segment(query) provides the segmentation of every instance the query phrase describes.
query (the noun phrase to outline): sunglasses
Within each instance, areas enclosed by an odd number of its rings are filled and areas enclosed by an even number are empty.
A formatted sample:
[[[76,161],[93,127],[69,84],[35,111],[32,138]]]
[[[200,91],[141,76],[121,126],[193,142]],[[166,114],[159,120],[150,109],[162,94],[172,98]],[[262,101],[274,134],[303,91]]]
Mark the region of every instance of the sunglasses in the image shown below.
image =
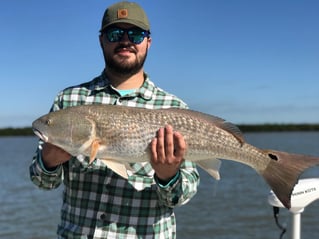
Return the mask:
[[[139,28],[136,28],[124,29],[116,27],[111,27],[113,28],[109,28],[102,32],[105,34],[109,42],[113,42],[112,43],[121,41],[125,33],[127,33],[128,38],[131,42],[135,44],[139,44],[143,41],[145,37],[149,37],[150,34],[149,31],[146,31]]]

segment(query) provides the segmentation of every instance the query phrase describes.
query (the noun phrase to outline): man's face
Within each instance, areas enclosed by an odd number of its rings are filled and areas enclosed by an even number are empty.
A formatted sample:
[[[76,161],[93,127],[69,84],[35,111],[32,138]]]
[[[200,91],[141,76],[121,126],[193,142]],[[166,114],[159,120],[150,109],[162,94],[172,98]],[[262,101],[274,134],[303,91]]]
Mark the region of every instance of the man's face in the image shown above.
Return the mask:
[[[107,69],[117,74],[123,75],[127,76],[132,75],[140,71],[144,64],[147,54],[149,48],[151,43],[151,37],[145,37],[140,44],[132,43],[128,37],[127,32],[125,32],[122,38],[117,42],[110,42],[104,32],[100,37],[100,41],[103,51],[104,57],[107,67]],[[134,26],[130,24],[116,24],[111,27],[117,27],[124,30],[128,29],[132,29]]]

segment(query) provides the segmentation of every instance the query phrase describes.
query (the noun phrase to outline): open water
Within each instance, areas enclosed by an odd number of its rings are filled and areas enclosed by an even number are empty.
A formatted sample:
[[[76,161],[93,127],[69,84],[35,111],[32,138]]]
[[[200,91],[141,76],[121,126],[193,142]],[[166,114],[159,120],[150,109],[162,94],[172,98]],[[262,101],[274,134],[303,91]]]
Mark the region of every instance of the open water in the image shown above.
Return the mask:
[[[222,179],[218,182],[211,178],[204,172],[200,170],[201,176],[201,182],[198,193],[188,204],[176,209],[177,221],[178,239],[266,239],[278,239],[281,232],[277,227],[274,221],[272,207],[268,204],[267,199],[270,189],[256,172],[244,165],[228,161],[223,161],[221,172]],[[55,238],[56,226],[58,222],[61,202],[61,188],[53,191],[44,191],[37,188],[30,182],[28,168],[37,144],[37,137],[0,137],[0,238],[17,239]],[[245,135],[248,142],[262,148],[269,148],[297,153],[319,155],[319,132],[291,132],[289,133],[249,133]],[[301,216],[302,226],[302,239],[312,238],[319,238],[319,202],[315,201],[305,209]],[[287,227],[287,232],[282,238],[291,238],[291,213],[285,209],[280,209],[279,221]],[[319,168],[315,167],[306,171],[302,178],[308,178],[319,177]]]

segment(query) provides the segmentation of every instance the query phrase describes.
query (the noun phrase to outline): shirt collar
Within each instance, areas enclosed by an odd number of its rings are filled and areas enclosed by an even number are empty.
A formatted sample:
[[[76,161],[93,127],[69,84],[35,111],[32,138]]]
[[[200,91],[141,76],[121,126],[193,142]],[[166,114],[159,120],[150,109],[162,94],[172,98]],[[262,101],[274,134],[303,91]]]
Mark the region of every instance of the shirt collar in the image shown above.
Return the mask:
[[[144,82],[142,86],[137,90],[137,92],[143,99],[147,100],[151,100],[155,90],[155,85],[150,81],[149,77],[145,72],[144,75]]]
[[[141,97],[146,100],[151,100],[155,90],[155,86],[153,82],[150,81],[149,77],[145,72],[144,74],[144,82],[142,86],[138,89],[136,90],[135,94],[139,95]],[[98,91],[103,90],[106,88],[113,89],[107,76],[104,70],[99,77],[97,77],[94,88],[94,90]]]

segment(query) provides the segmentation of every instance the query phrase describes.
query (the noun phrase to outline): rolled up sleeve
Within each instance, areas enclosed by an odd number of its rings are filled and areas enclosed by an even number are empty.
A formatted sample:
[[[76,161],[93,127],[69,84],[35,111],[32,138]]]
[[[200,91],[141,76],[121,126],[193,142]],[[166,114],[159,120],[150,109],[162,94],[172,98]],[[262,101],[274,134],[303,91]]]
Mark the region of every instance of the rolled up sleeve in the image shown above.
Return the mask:
[[[48,190],[57,188],[61,183],[62,181],[62,167],[61,165],[57,167],[53,170],[49,170],[44,167],[41,156],[42,147],[42,143],[40,142],[35,155],[29,168],[31,181],[37,186],[42,189],[44,189]]]
[[[158,185],[157,190],[158,195],[161,201],[167,206],[172,208],[176,206],[182,205],[186,203],[196,194],[199,183],[199,174],[196,168],[196,166],[193,162],[185,161],[182,165],[178,174],[178,177],[174,177],[167,185],[161,185],[155,177],[156,184]]]

